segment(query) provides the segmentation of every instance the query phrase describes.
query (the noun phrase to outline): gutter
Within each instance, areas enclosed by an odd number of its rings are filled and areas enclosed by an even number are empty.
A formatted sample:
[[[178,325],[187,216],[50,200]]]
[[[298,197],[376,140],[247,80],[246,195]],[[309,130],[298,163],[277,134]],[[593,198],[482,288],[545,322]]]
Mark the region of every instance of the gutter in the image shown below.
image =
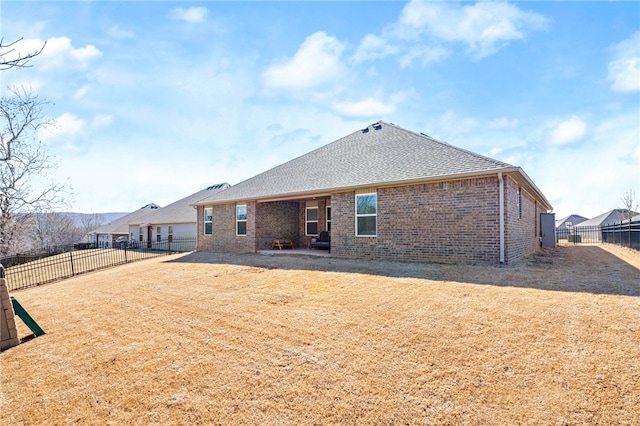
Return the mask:
[[[482,170],[470,172],[429,176],[431,177],[421,177],[401,180],[380,182],[372,182],[355,185],[351,185],[328,188],[321,188],[310,190],[303,190],[286,193],[272,194],[256,194],[238,198],[232,197],[221,197],[226,195],[226,191],[230,191],[234,189],[233,185],[227,190],[212,195],[210,199],[203,199],[190,205],[195,207],[229,203],[236,202],[255,201],[259,203],[264,202],[295,200],[296,199],[327,196],[335,192],[342,192],[374,187],[379,188],[391,187],[452,180],[458,180],[492,175],[498,170],[503,173],[522,172],[519,167],[510,166],[499,169]],[[527,176],[523,174],[525,181],[530,182]],[[220,198],[215,197],[220,193]],[[541,196],[542,200],[546,200]]]
[[[498,172],[499,190],[499,250],[500,262],[501,264],[505,262],[505,242],[504,225],[505,227],[504,218],[504,182],[502,172]]]

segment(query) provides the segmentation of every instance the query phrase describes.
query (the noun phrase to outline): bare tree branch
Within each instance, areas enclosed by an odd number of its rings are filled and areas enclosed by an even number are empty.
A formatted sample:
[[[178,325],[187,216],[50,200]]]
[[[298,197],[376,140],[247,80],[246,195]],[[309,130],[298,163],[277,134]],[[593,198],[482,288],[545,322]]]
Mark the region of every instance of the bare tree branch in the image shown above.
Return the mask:
[[[19,68],[32,67],[28,65],[29,61],[40,54],[44,49],[46,45],[46,40],[40,49],[23,55],[19,54],[15,57],[11,59],[8,58],[15,52],[15,46],[24,39],[20,38],[12,42],[5,44],[4,41],[4,37],[0,41],[0,70],[5,70],[16,67]]]
[[[13,247],[23,227],[22,224],[38,211],[50,211],[64,205],[70,189],[67,183],[57,183],[49,180],[49,173],[58,166],[47,153],[43,144],[35,139],[38,130],[53,123],[44,118],[43,107],[47,102],[42,101],[29,90],[11,88],[8,93],[0,99],[0,255],[7,254]]]
[[[638,208],[638,204],[636,200],[635,192],[631,189],[627,192],[625,192],[621,198],[625,211],[625,220],[631,221],[632,217],[635,215]]]

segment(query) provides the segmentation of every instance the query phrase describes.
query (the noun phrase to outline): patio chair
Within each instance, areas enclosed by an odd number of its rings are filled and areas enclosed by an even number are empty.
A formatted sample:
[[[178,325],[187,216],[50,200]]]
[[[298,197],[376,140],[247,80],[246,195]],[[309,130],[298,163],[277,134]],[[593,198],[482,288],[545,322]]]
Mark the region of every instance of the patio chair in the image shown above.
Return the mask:
[[[330,233],[326,231],[322,231],[318,236],[318,237],[315,241],[311,241],[309,244],[309,249],[315,248],[319,248],[326,249],[330,252],[331,251],[330,244]]]

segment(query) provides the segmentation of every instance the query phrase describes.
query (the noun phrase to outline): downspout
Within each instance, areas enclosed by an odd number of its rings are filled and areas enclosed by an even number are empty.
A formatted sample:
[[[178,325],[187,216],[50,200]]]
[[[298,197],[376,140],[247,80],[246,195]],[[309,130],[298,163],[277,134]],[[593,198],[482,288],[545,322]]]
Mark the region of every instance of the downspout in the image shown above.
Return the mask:
[[[505,263],[505,253],[504,214],[504,182],[502,172],[498,172],[499,190],[499,249],[500,263]]]

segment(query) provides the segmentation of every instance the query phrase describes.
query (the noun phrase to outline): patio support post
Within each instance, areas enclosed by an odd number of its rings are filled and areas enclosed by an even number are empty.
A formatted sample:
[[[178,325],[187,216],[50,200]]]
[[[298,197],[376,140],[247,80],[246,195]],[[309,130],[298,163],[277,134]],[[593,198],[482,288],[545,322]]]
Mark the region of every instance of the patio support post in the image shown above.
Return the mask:
[[[505,256],[504,223],[504,182],[502,172],[498,172],[499,190],[499,240],[500,238],[499,247],[500,263],[505,263]]]

